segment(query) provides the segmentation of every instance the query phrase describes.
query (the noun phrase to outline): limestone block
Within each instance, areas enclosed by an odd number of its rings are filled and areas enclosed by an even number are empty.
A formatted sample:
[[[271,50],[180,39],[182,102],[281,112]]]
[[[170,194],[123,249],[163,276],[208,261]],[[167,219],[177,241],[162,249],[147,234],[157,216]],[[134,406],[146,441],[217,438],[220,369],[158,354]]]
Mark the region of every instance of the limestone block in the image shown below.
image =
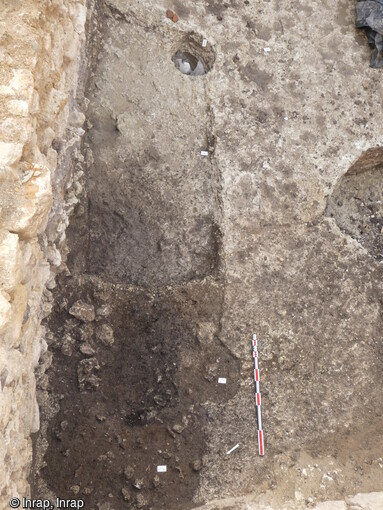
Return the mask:
[[[9,348],[17,348],[20,346],[22,329],[24,316],[26,310],[28,299],[28,294],[27,290],[25,286],[20,284],[15,290],[11,306],[11,320],[8,327],[7,332],[5,336],[5,345]]]
[[[33,76],[30,70],[26,69],[13,69],[13,77],[10,82],[10,86],[17,96],[27,101],[31,99],[33,93],[34,81]]]
[[[348,505],[349,510],[381,510],[383,507],[383,492],[373,492],[369,493],[364,494],[360,493],[354,496],[349,496],[346,500]]]
[[[77,2],[76,3],[71,5],[70,8],[70,14],[74,27],[74,29],[77,34],[80,34],[84,32],[84,28],[85,26],[87,9],[86,6],[81,3]]]
[[[323,502],[315,506],[313,510],[347,510],[347,506],[345,502],[343,501],[326,501],[328,502]]]
[[[0,292],[0,334],[2,334],[7,327],[11,316],[11,306],[6,296],[8,296],[2,292]]]
[[[0,388],[0,407],[1,411],[0,416],[0,424],[1,430],[4,430],[8,423],[10,419],[11,411],[11,404],[13,393],[10,388],[5,386],[5,382],[4,382]],[[2,358],[0,352],[0,372],[2,380],[7,382],[8,371],[4,365],[6,361],[4,357]],[[1,453],[2,451],[2,442],[0,439],[0,447]],[[0,461],[1,459],[2,453],[0,455]]]
[[[39,407],[36,399],[34,399],[33,417],[32,422],[31,433],[33,433],[37,432],[40,428],[40,418]]]
[[[36,410],[36,394],[35,379],[32,373],[30,375],[24,378],[24,383],[23,400],[20,407],[20,419],[23,425],[22,428],[27,431],[34,429],[33,432],[36,432],[39,428],[39,412],[38,407]]]
[[[84,322],[90,322],[94,321],[95,317],[95,313],[94,306],[80,300],[75,302],[71,308],[70,307],[69,313],[78,319]]]
[[[0,234],[0,290],[10,293],[14,292],[20,280],[21,276],[20,261],[21,263],[21,254],[19,244],[19,239],[18,235],[10,232],[2,231]]]
[[[28,119],[14,118],[9,117],[4,119],[0,120],[0,130],[2,141],[7,143],[11,142],[20,144],[24,145],[24,144],[31,135],[31,129],[32,129],[30,121]]]
[[[23,367],[23,355],[16,349],[11,349],[9,350],[1,346],[0,349],[0,374],[6,367],[7,371],[7,375],[3,385],[3,390],[8,387],[11,383],[16,382],[20,380],[22,376],[22,372],[21,367]]]
[[[12,97],[16,94],[10,85],[0,85],[0,96],[8,96]]]
[[[42,227],[43,227],[52,203],[51,177],[49,169],[42,165],[33,164],[31,167],[32,174],[28,181],[24,183],[22,192],[23,198],[22,207],[20,207],[20,214],[16,221],[17,222],[14,226],[14,230],[18,232],[23,239],[29,239],[35,237]]]
[[[7,102],[7,108],[10,113],[17,116],[27,116],[29,112],[29,105],[27,101],[19,99],[12,99]]]
[[[22,155],[23,148],[23,144],[19,143],[0,142],[0,168],[9,166],[13,165],[19,161]]]

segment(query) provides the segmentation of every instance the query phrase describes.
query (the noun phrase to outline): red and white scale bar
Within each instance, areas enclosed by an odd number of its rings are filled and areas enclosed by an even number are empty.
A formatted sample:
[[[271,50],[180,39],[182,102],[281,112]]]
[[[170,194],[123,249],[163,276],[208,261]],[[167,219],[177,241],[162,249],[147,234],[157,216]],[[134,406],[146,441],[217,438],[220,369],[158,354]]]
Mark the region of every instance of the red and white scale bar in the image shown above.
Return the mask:
[[[252,347],[254,363],[255,399],[257,414],[258,443],[259,453],[260,456],[264,456],[264,437],[262,423],[261,404],[260,381],[260,373],[258,365],[258,346],[256,334],[254,334],[252,341]]]

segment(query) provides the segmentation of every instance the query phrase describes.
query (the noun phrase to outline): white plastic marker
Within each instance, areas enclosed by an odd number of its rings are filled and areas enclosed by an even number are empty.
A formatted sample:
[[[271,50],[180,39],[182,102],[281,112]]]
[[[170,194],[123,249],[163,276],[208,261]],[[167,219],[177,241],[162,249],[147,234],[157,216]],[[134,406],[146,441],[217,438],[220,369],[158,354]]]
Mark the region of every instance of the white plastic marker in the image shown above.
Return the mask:
[[[231,453],[237,449],[237,448],[241,445],[237,444],[227,452],[227,455],[231,454]]]
[[[165,465],[158,465],[157,468],[157,472],[159,473],[163,473],[167,472],[167,466]]]
[[[209,152],[204,150],[201,151],[201,156],[209,156]]]
[[[205,48],[207,45],[207,39],[203,39],[202,43],[202,47]]]
[[[252,348],[254,363],[254,370],[255,392],[255,399],[257,414],[258,445],[259,451],[259,456],[264,456],[264,437],[262,424],[261,405],[260,380],[260,373],[258,365],[258,347],[256,334],[253,334],[252,344]]]
[[[218,383],[221,384],[226,384],[227,380],[226,378],[221,377],[219,378],[218,379]]]

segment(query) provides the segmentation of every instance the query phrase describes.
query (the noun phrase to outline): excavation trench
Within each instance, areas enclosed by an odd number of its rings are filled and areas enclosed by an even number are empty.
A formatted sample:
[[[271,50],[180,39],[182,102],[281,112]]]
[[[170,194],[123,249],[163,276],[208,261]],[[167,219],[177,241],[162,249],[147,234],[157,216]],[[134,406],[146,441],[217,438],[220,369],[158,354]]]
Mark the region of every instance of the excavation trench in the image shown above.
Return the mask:
[[[86,133],[76,171],[82,178],[80,200],[68,229],[68,270],[58,275],[52,313],[45,323],[53,363],[45,375],[43,368],[38,375],[38,387],[49,391],[49,400],[41,403],[42,425],[35,443],[36,468],[32,486],[36,498],[48,493],[62,498],[83,498],[87,508],[105,509],[140,508],[191,508],[205,458],[206,402],[223,403],[237,392],[236,384],[218,385],[218,376],[238,380],[239,364],[219,340],[224,293],[220,251],[219,173],[211,158],[214,147],[213,128],[206,91],[206,76],[188,76],[180,73],[171,58],[178,49],[194,51],[199,34],[182,34],[170,25],[165,27],[145,26],[112,8],[101,5],[98,12],[93,50],[96,56],[90,71],[86,94],[89,101]],[[157,475],[157,465],[167,465],[167,473]],[[212,49],[207,48],[206,59],[211,63]],[[210,152],[208,157],[201,157],[201,149]]]

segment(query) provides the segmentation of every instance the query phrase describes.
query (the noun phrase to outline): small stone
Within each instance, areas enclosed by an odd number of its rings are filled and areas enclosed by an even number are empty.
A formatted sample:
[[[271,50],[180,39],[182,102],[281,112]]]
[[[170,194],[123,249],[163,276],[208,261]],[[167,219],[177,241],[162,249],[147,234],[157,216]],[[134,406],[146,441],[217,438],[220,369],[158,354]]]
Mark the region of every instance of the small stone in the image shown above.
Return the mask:
[[[142,479],[135,479],[133,483],[132,484],[137,490],[141,490],[144,486],[144,480]]]
[[[165,407],[166,403],[164,399],[161,396],[157,395],[153,397],[155,403],[161,407]]]
[[[113,330],[109,325],[105,324],[102,325],[96,329],[96,336],[97,340],[101,341],[104,345],[109,346],[113,345],[114,341],[114,334]]]
[[[99,422],[103,422],[106,421],[106,417],[103,415],[98,414],[97,416],[96,414],[96,418]]]
[[[93,335],[94,331],[94,327],[92,323],[84,323],[80,328],[80,338],[82,342],[86,343],[90,341]]]
[[[128,489],[124,488],[122,488],[121,491],[123,498],[126,501],[130,501],[131,497],[129,492]]]
[[[80,490],[80,486],[79,485],[75,485],[71,487],[70,486],[70,490],[76,495],[78,494]]]
[[[160,479],[158,475],[155,475],[155,476],[153,480],[153,486],[154,488],[158,488],[160,485]]]
[[[92,355],[96,352],[95,351],[89,344],[85,343],[83,344],[81,344],[80,349],[81,353],[85,355]]]
[[[77,368],[78,380],[80,391],[89,390],[97,390],[102,380],[92,372],[100,369],[97,359],[93,357],[94,358],[87,358],[80,361]]]
[[[175,424],[172,428],[173,431],[179,434],[181,434],[183,431],[185,427],[181,425],[177,424]]]
[[[131,466],[127,466],[124,471],[125,478],[128,480],[131,480],[133,478],[134,474],[134,470]]]
[[[198,459],[199,460],[195,460],[192,464],[192,467],[193,471],[198,472],[202,469],[202,461]]]
[[[107,304],[105,304],[103,305],[97,309],[96,313],[97,317],[107,317],[109,316],[111,312],[111,307]]]
[[[174,439],[176,436],[176,434],[168,427],[167,426],[167,431],[172,438]]]
[[[69,313],[76,318],[84,322],[90,322],[94,321],[95,317],[95,313],[94,306],[83,301],[79,300],[74,303],[73,306],[69,309]]]
[[[112,503],[106,502],[102,502],[104,503],[99,503],[97,504],[98,510],[114,510],[114,509],[111,504]]]
[[[136,498],[136,504],[138,508],[142,508],[147,505],[147,501],[145,497],[141,494],[138,494]]]
[[[68,357],[72,355],[72,350],[71,346],[68,342],[64,342],[61,348],[61,353]]]

